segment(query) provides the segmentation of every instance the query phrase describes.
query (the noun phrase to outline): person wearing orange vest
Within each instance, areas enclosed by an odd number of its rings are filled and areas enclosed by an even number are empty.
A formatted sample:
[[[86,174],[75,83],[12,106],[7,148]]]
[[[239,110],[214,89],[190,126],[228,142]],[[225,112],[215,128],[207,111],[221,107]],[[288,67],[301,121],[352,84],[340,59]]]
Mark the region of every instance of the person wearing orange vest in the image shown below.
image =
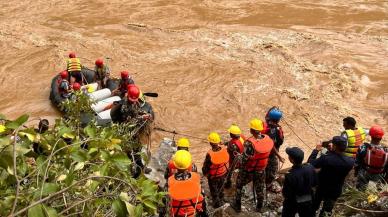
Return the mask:
[[[228,174],[229,164],[229,155],[226,147],[220,147],[221,139],[218,133],[213,132],[208,135],[208,140],[211,146],[211,148],[207,153],[205,160],[203,164],[202,171],[203,175],[207,177],[210,191],[212,198],[214,208],[218,208],[224,204],[224,185],[226,178]]]
[[[164,174],[164,178],[167,179],[176,173],[178,170],[175,166],[174,162],[173,161],[173,156],[168,163]],[[182,150],[184,150],[189,151],[190,143],[190,141],[186,138],[181,138],[178,140],[177,147],[177,151]],[[188,171],[191,172],[197,172],[197,168],[195,164],[193,163],[189,166]]]
[[[356,120],[352,117],[347,117],[343,119],[343,126],[346,130],[340,135],[343,137],[347,139],[347,147],[344,153],[346,157],[347,156],[352,157],[355,159],[358,148],[364,143],[367,134],[368,134],[367,130],[364,129],[360,127],[356,127]]]
[[[244,142],[244,151],[242,155],[241,165],[240,168],[236,183],[236,190],[235,199],[231,206],[236,212],[241,212],[241,200],[243,187],[249,183],[249,182],[253,181],[255,201],[256,205],[256,211],[260,212],[263,206],[264,197],[265,179],[265,170],[268,163],[268,159],[272,151],[279,154],[274,146],[273,140],[269,136],[260,133],[263,129],[263,122],[260,120],[255,118],[250,121],[250,133],[253,135]],[[284,158],[280,158],[281,161],[284,162]]]
[[[204,195],[201,186],[200,179],[200,175],[195,172],[189,172],[188,169],[192,162],[191,155],[188,151],[182,150],[178,150],[174,156],[173,160],[175,167],[179,170],[174,175],[168,178],[167,186],[169,199],[169,205],[167,206],[169,209],[169,216],[174,217],[193,217],[198,216],[203,217],[207,217],[206,202],[205,204]],[[164,213],[159,213],[159,215],[166,216],[162,214]]]
[[[232,171],[228,173],[227,180],[225,184],[225,188],[227,188],[227,189],[232,187],[232,183],[231,178],[235,169],[235,168],[239,168],[236,157],[242,154],[244,148],[243,144],[245,140],[245,138],[241,133],[241,129],[236,125],[232,124],[229,128],[228,131],[230,134],[231,139],[227,144],[227,148],[229,155],[229,159],[230,171]]]
[[[357,153],[355,168],[355,173],[357,178],[357,182],[356,187],[362,190],[368,185],[369,181],[378,182],[383,182],[383,183],[388,181],[388,148],[380,144],[381,141],[384,135],[383,129],[379,125],[375,125],[370,128],[369,133],[371,137],[371,143],[364,143],[360,148]]]

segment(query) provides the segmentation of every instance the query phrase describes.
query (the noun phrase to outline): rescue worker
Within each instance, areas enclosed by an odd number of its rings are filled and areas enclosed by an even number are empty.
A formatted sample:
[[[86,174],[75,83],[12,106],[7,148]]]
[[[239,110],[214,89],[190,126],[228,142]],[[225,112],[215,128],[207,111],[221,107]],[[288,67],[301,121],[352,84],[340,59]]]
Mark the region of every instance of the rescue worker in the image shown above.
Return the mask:
[[[380,143],[384,135],[384,131],[379,125],[375,125],[370,128],[369,133],[371,137],[371,142],[363,144],[358,151],[356,159],[355,171],[357,178],[357,188],[363,190],[368,185],[369,181],[377,182],[377,183],[381,182],[388,181],[388,148],[382,146]]]
[[[266,113],[266,122],[264,130],[262,133],[267,134],[274,142],[274,146],[278,152],[280,148],[284,141],[284,136],[282,128],[279,123],[283,115],[281,111],[277,107],[273,107]],[[275,181],[277,174],[279,166],[278,158],[274,152],[272,152],[269,158],[267,167],[266,168],[266,179],[267,189],[275,193],[281,192],[281,187]]]
[[[309,164],[302,164],[304,157],[304,152],[300,148],[296,147],[286,148],[286,154],[287,152],[290,161],[293,165],[292,167],[285,176],[282,192],[284,199],[283,204],[282,217],[295,217],[296,213],[298,213],[300,217],[310,217],[315,216],[314,211],[312,206],[313,192],[313,187],[315,187],[317,183],[317,179],[316,174],[314,168]]]
[[[110,114],[112,119],[112,122],[117,123],[128,123],[135,124],[137,128],[137,132],[133,138],[141,144],[141,139],[145,131],[153,121],[153,112],[149,113],[142,109],[139,103],[140,90],[135,84],[129,84],[128,87],[128,93],[126,98],[120,101],[113,103]],[[140,154],[142,147],[138,147],[132,151],[127,153],[128,157],[135,158],[135,162],[137,166],[134,168],[133,177],[136,178],[140,176],[142,169],[145,173],[149,173],[151,170],[150,168],[146,168],[142,161],[141,155]]]
[[[229,155],[226,147],[220,147],[221,139],[218,133],[213,132],[208,135],[208,140],[212,148],[207,152],[205,160],[203,164],[202,171],[203,175],[207,177],[208,181],[209,188],[212,198],[213,203],[213,207],[216,208],[221,207],[224,203],[224,185],[228,174],[229,164]]]
[[[174,156],[174,165],[179,171],[169,178],[167,184],[169,200],[170,199],[168,207],[170,212],[168,216],[179,217],[192,217],[196,216],[207,217],[206,204],[204,199],[204,195],[202,191],[200,180],[200,175],[195,172],[190,172],[187,170],[192,163],[191,155],[188,151],[182,150],[178,150]]]
[[[320,170],[318,174],[318,184],[313,203],[313,208],[315,212],[319,209],[322,201],[324,201],[319,215],[320,217],[327,216],[331,216],[333,208],[337,199],[341,196],[344,183],[345,179],[348,174],[352,169],[355,161],[352,157],[347,156],[343,155],[347,145],[347,140],[341,136],[336,136],[332,138],[333,147],[333,151],[330,152],[311,162],[311,165]]]
[[[269,156],[272,151],[278,152],[274,147],[273,140],[269,136],[260,133],[263,129],[263,122],[260,120],[255,118],[250,121],[250,133],[253,135],[244,142],[244,151],[242,156],[241,165],[237,179],[236,184],[236,189],[235,200],[230,206],[237,212],[241,212],[241,204],[242,190],[245,185],[252,181],[253,181],[254,191],[254,196],[256,196],[256,211],[259,212],[261,211],[263,204],[264,197],[265,177],[265,169],[267,165]],[[284,159],[280,158],[283,163]],[[279,153],[276,154],[280,156]]]
[[[356,158],[356,154],[358,149],[364,142],[367,133],[364,129],[360,127],[356,127],[356,120],[352,117],[347,117],[343,119],[343,126],[346,130],[340,135],[347,139],[347,147],[345,151],[345,155],[351,157]]]
[[[173,156],[168,163],[164,175],[165,179],[167,179],[176,173],[178,170],[175,166],[174,162],[173,161]],[[190,143],[190,141],[186,138],[181,138],[178,140],[177,147],[177,151],[182,150],[189,151]],[[191,172],[197,172],[197,168],[195,164],[193,163],[188,167],[188,171]]]
[[[235,168],[239,168],[238,161],[237,157],[241,155],[243,153],[245,137],[241,134],[241,130],[238,126],[233,124],[229,127],[228,131],[230,135],[231,139],[227,144],[227,149],[229,154],[229,158],[230,172],[228,173],[227,180],[225,184],[225,188],[231,188],[232,184],[231,177],[232,179],[233,172]]]
[[[61,97],[66,98],[67,98],[71,95],[69,95],[70,89],[70,84],[68,80],[68,73],[65,69],[64,71],[60,72],[60,79],[58,81],[58,91]]]
[[[110,70],[108,66],[105,64],[104,63],[103,59],[97,59],[95,62],[95,67],[94,72],[95,70],[94,82],[97,82],[100,89],[106,88],[106,84],[108,79],[109,79],[110,74]]]
[[[127,92],[128,85],[133,84],[134,84],[134,82],[131,76],[130,76],[128,71],[122,71],[120,74],[121,78],[119,84],[119,85],[116,89],[112,91],[112,94],[117,96],[117,95],[123,98]]]
[[[139,102],[140,90],[136,85],[132,84],[129,84],[127,90],[128,88],[128,93],[126,98],[118,102],[115,102],[112,107],[111,112],[112,121],[115,122],[122,123],[126,122],[137,123],[145,121],[151,119],[152,117],[150,113],[145,113],[141,108]]]
[[[81,72],[82,66],[79,58],[77,58],[75,52],[71,52],[70,54],[69,52],[69,58],[67,61],[67,70],[70,75],[70,83],[72,84],[75,82],[77,82],[84,85],[82,73]]]
[[[324,155],[325,155],[331,151],[333,151],[333,147],[332,142],[331,140],[327,141],[324,141],[320,144],[316,145],[316,148],[313,150],[308,159],[307,162],[310,163],[320,157]]]

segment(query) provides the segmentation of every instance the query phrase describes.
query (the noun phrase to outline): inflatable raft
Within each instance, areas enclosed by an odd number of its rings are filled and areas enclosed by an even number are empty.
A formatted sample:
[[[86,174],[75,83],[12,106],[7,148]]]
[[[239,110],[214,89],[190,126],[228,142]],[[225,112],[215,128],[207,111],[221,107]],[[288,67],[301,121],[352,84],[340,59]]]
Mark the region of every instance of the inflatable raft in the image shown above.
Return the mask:
[[[90,98],[95,102],[91,107],[95,114],[98,125],[104,125],[109,124],[112,120],[111,114],[112,116],[111,108],[114,102],[121,101],[121,98],[118,96],[112,96],[112,91],[118,87],[119,83],[119,79],[111,79],[107,80],[106,89],[97,90],[97,85],[96,83],[93,83],[92,84],[95,72],[85,67],[83,67],[81,71],[83,77],[89,85],[86,86],[92,86],[92,90],[93,89],[98,91],[87,93]],[[61,110],[60,104],[66,99],[60,95],[58,86],[59,84],[59,74],[52,79],[51,86],[50,99],[53,104],[60,110]],[[157,93],[144,93],[141,98],[140,103],[141,109],[145,112],[149,114],[154,118],[155,116],[152,107],[146,100],[145,96],[157,97]],[[85,115],[85,117],[81,117],[81,122],[86,125],[92,118]],[[82,86],[81,90],[88,87]]]

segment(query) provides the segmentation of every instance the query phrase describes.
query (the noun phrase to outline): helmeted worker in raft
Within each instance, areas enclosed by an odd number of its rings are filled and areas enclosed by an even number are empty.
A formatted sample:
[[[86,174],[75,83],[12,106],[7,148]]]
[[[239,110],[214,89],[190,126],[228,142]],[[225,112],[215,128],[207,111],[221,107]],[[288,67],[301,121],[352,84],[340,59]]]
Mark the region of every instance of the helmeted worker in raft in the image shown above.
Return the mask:
[[[164,176],[166,180],[167,179],[176,173],[177,173],[178,169],[175,166],[173,159],[175,157],[172,157],[168,163]],[[190,141],[186,138],[181,138],[178,140],[177,147],[177,151],[182,150],[189,151],[190,143]],[[197,168],[195,164],[193,162],[188,168],[187,170],[190,172],[197,172]]]
[[[384,133],[383,129],[379,125],[375,125],[370,128],[369,133],[371,137],[371,143],[364,143],[359,149],[356,157],[355,174],[357,178],[357,183],[356,187],[359,189],[364,190],[370,181],[384,183],[388,182],[388,148],[383,146],[381,143]]]
[[[226,147],[221,146],[221,139],[218,133],[213,132],[208,135],[208,140],[212,148],[207,152],[203,165],[202,170],[203,175],[207,177],[208,181],[209,188],[212,198],[213,203],[213,207],[216,208],[221,207],[224,203],[224,186],[228,175],[229,169],[229,155]]]
[[[204,194],[201,187],[200,179],[201,179],[199,174],[195,172],[189,172],[188,169],[192,163],[191,155],[188,151],[180,150],[175,153],[173,161],[175,166],[178,170],[173,176],[169,177],[167,184],[169,202],[165,209],[169,209],[169,216],[174,217],[193,217],[197,216],[202,217],[207,217],[206,203],[204,198]],[[159,216],[164,216],[162,212]]]
[[[83,85],[84,83],[84,79],[82,73],[81,74],[82,67],[80,59],[78,58],[77,57],[75,52],[70,52],[69,55],[69,59],[67,59],[67,70],[70,75],[70,83],[72,84],[75,82],[77,82]]]
[[[114,90],[112,91],[112,95],[120,96],[121,98],[125,97],[125,93],[126,95],[128,90],[128,85],[133,84],[134,84],[134,81],[131,76],[130,76],[128,71],[122,71],[120,74],[121,78],[118,87]]]
[[[58,89],[59,95],[63,98],[69,98],[70,94],[71,86],[68,80],[69,76],[67,71],[65,70],[61,72],[60,71],[59,78],[57,81],[58,83]]]
[[[100,89],[106,88],[107,82],[109,78],[110,74],[110,70],[108,66],[104,63],[103,59],[97,59],[95,62],[95,67],[94,72],[95,70],[94,82],[97,82]]]
[[[134,84],[130,84],[127,88],[128,92],[127,93],[127,97],[120,101],[114,103],[111,110],[110,114],[113,122],[120,123],[129,122],[135,124],[142,124],[146,121],[152,122],[154,118],[154,114],[151,106],[147,105],[148,103],[140,99],[141,93],[140,89]]]
[[[279,154],[274,146],[273,140],[268,136],[260,133],[263,129],[263,122],[260,120],[255,118],[250,121],[250,133],[253,135],[244,142],[244,151],[242,156],[241,165],[237,179],[236,184],[236,189],[235,200],[230,206],[237,212],[241,212],[241,205],[242,191],[244,186],[253,181],[254,190],[254,194],[256,197],[256,211],[260,212],[263,206],[264,197],[265,179],[265,170],[267,166],[269,157],[271,152],[275,152],[277,156],[281,156]],[[280,157],[280,161],[284,162],[284,159]]]

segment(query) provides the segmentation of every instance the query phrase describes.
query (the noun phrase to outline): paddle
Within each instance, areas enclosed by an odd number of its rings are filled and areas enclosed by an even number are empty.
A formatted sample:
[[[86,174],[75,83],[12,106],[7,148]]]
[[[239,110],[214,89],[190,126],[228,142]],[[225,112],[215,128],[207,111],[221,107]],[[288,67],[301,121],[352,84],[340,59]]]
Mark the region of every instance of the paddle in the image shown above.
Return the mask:
[[[147,92],[142,94],[145,96],[150,97],[158,97],[158,93]]]

